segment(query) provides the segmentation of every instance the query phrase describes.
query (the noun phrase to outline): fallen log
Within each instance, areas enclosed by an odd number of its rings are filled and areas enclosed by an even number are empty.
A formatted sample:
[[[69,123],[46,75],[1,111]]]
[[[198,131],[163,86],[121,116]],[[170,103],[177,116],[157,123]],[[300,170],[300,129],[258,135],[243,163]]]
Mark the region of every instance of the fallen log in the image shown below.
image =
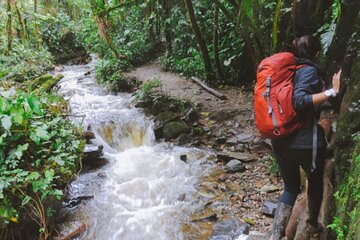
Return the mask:
[[[226,100],[228,98],[223,94],[222,94],[215,90],[207,86],[203,83],[202,84],[201,80],[195,77],[191,77],[191,80],[200,86],[205,90],[211,94],[217,97],[222,100]]]

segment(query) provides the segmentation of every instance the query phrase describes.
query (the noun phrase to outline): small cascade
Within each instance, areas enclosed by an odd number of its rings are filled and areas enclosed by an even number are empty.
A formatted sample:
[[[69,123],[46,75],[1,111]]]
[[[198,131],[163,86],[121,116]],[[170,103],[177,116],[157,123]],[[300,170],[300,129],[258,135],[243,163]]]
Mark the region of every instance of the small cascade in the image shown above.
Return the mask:
[[[62,232],[77,225],[82,226],[82,230],[77,239],[99,240],[122,239],[140,240],[151,239],[184,239],[181,229],[182,223],[187,221],[190,214],[195,211],[198,207],[195,187],[205,168],[202,164],[208,159],[209,153],[196,149],[192,149],[173,146],[165,143],[156,143],[152,127],[153,123],[143,112],[133,106],[131,94],[111,94],[99,86],[96,82],[92,68],[96,62],[96,58],[89,65],[65,66],[62,73],[64,77],[58,85],[58,92],[68,100],[71,111],[72,120],[82,125],[84,129],[93,131],[96,136],[92,144],[103,146],[103,155],[110,163],[99,169],[82,173],[70,186],[70,198],[78,198],[84,196],[92,196],[88,200],[84,201],[79,205],[65,210],[67,219]],[[180,160],[180,155],[187,155],[187,163]]]

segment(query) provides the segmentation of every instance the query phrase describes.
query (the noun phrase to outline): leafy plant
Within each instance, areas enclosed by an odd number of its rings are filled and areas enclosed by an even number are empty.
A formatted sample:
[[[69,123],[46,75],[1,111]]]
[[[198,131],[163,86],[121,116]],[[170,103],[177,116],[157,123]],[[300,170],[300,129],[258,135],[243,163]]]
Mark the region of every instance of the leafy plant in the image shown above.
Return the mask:
[[[273,155],[269,155],[264,159],[269,162],[269,167],[268,171],[270,174],[274,174],[278,176],[280,175],[280,171],[279,166],[274,156]]]
[[[140,87],[136,93],[135,96],[135,100],[139,102],[141,101],[145,102],[149,101],[149,99],[151,96],[151,92],[152,90],[161,86],[161,80],[159,79],[153,79],[151,80],[145,81]]]
[[[43,48],[36,50],[27,47],[27,46],[18,43],[8,55],[0,55],[0,78],[5,77],[19,82],[27,80],[43,74],[52,68],[53,68],[53,59],[51,55],[47,50]]]
[[[18,92],[13,88],[7,91],[1,90],[0,95],[0,192],[0,221],[6,224],[10,222],[18,223],[26,220],[26,210],[38,224],[41,238],[46,239],[49,233],[47,219],[51,213],[51,202],[62,199],[62,189],[77,171],[80,166],[80,161],[84,144],[81,134],[81,130],[65,119],[59,105],[66,103],[54,94],[48,96],[44,94],[36,95],[32,93]]]

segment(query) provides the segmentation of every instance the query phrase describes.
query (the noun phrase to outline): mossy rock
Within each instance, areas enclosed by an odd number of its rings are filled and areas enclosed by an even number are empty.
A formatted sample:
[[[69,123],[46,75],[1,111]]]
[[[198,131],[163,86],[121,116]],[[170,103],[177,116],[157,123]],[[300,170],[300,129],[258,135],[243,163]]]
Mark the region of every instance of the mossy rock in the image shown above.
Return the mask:
[[[165,124],[176,119],[177,117],[176,113],[175,113],[171,111],[165,111],[167,112],[163,112],[159,114],[155,117],[156,121],[157,121],[161,124]]]
[[[173,121],[175,122],[170,122],[165,124],[163,128],[163,135],[166,141],[167,140],[174,139],[181,135],[182,133],[186,133],[189,131],[188,127],[185,123],[178,121]]]
[[[30,85],[29,87],[32,92],[34,90],[46,82],[54,78],[53,77],[51,74],[45,74],[41,76],[34,79],[35,80],[30,81]]]
[[[44,91],[48,91],[52,89],[64,76],[65,75],[60,74],[56,76],[49,79],[44,83],[41,85],[40,90]]]

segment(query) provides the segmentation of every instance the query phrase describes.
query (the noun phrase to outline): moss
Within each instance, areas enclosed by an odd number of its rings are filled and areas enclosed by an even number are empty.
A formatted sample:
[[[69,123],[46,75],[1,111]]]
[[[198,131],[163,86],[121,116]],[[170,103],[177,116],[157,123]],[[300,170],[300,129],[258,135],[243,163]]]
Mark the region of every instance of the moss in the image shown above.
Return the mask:
[[[47,92],[53,88],[64,76],[65,75],[60,74],[54,77],[52,77],[45,82],[41,85],[40,90],[46,91]]]
[[[32,92],[34,90],[49,80],[53,79],[53,76],[50,74],[45,74],[41,76],[36,78],[33,80],[29,81],[29,88]]]

